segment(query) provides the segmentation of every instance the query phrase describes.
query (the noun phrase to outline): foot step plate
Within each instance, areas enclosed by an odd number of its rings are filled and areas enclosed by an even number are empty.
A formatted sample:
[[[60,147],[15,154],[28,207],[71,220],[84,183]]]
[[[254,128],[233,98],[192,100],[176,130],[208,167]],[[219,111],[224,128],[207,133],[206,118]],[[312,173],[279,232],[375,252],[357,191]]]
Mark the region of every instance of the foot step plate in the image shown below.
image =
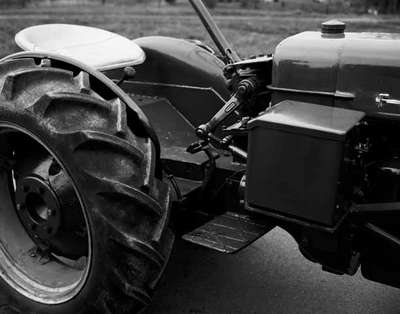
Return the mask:
[[[194,230],[184,235],[183,239],[189,242],[212,249],[225,253],[234,253],[244,248],[274,228],[274,225],[268,223],[263,219],[253,217],[245,215],[241,215],[231,212],[226,212]]]

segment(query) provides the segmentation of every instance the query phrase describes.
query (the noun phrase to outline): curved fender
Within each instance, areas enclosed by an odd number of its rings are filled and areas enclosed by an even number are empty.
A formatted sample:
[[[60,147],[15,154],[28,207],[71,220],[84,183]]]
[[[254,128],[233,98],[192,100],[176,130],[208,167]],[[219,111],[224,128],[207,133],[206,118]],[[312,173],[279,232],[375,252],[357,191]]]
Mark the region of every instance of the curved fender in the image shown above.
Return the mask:
[[[192,125],[196,126],[207,121],[213,116],[229,97],[230,93],[227,87],[227,82],[223,75],[224,63],[214,54],[190,41],[167,37],[154,36],[141,38],[134,40],[146,52],[146,61],[142,64],[135,67],[136,71],[135,77],[126,81],[121,87],[128,93],[164,97],[168,99],[171,103]]]

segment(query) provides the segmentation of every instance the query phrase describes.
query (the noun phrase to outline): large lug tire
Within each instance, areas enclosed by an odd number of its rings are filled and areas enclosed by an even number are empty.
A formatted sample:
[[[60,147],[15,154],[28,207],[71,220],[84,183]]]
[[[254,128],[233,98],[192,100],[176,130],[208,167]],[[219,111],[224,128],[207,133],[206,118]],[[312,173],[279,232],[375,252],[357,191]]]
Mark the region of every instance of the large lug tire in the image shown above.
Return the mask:
[[[23,313],[135,313],[143,310],[150,301],[152,293],[166,265],[173,243],[173,234],[168,227],[170,198],[169,186],[155,177],[156,157],[153,143],[147,136],[134,134],[128,126],[125,105],[118,99],[104,99],[91,89],[89,76],[84,72],[76,73],[63,69],[52,67],[47,61],[37,65],[33,59],[9,60],[0,64],[0,185],[0,312]],[[15,211],[20,209],[18,190],[18,177],[12,185],[6,182],[13,171],[26,174],[36,172],[27,179],[33,182],[38,175],[45,184],[52,184],[51,166],[39,160],[29,161],[40,151],[45,151],[46,158],[56,163],[63,173],[63,180],[71,184],[80,208],[87,234],[81,238],[87,242],[83,265],[69,269],[70,264],[56,265],[61,259],[54,257],[51,245],[47,249],[48,258],[43,262],[43,255],[38,262],[28,260],[37,256],[31,250],[38,242],[34,241],[21,219],[17,223]],[[64,247],[78,245],[72,236]],[[50,177],[40,177],[42,172],[50,172]],[[81,252],[77,248],[75,252],[77,261]],[[58,194],[57,187],[48,189]],[[37,163],[26,171],[29,163]],[[72,280],[65,279],[70,272]],[[11,168],[18,163],[17,170]],[[66,218],[71,215],[63,213]],[[45,241],[51,242],[51,237]]]

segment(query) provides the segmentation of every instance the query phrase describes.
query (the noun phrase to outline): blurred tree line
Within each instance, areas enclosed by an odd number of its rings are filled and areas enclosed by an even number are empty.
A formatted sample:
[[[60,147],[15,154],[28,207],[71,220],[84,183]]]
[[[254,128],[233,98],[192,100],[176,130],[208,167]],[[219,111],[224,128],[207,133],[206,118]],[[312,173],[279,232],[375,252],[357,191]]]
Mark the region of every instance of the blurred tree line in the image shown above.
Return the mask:
[[[304,0],[304,3],[311,2],[320,3],[321,5],[325,4],[328,8],[328,4],[337,3],[341,3],[349,7],[349,6],[355,11],[376,14],[387,14],[400,13],[400,0]],[[251,8],[256,9],[260,8],[262,3],[269,2],[274,2],[282,4],[293,2],[292,0],[214,0],[203,0],[209,8],[215,8],[219,2],[238,3],[244,8]],[[0,0],[0,7],[21,7],[40,1],[36,0]],[[120,0],[76,0],[74,1],[70,1],[75,3],[80,1],[85,2],[94,2],[106,4],[115,2]],[[165,2],[170,4],[174,4],[177,2],[183,2],[178,0],[153,0],[151,1]],[[126,0],[128,1],[145,3],[151,0]],[[44,2],[55,3],[59,0],[40,0]],[[298,3],[302,2],[296,1]]]
[[[359,6],[361,7],[363,11],[367,12],[371,10],[371,9],[375,9],[378,13],[388,14],[389,13],[399,13],[400,11],[400,0],[356,0],[352,1],[352,6]]]
[[[240,2],[241,7],[248,8],[258,8],[261,3],[264,1],[262,0],[203,0],[204,3],[210,8],[214,8],[216,7],[218,2],[227,2],[229,3]],[[165,0],[167,3],[172,4],[176,3],[178,1],[176,0]],[[278,2],[278,0],[275,0],[275,2]],[[161,1],[163,0],[159,0]]]
[[[374,12],[386,14],[389,13],[396,13],[400,12],[400,0],[311,0],[314,2],[323,4],[327,5],[335,3],[338,4],[342,3],[343,5],[350,6],[357,11],[366,12]],[[290,3],[292,0],[268,0],[270,1],[262,0],[203,0],[208,7],[211,8],[215,8],[218,2],[238,3],[239,1],[241,7],[246,8],[253,8],[255,9],[260,8],[261,3],[269,2],[282,3],[280,4]],[[178,0],[164,0],[171,4],[175,3]],[[306,3],[307,1],[303,1]],[[308,2],[312,1],[310,0]]]

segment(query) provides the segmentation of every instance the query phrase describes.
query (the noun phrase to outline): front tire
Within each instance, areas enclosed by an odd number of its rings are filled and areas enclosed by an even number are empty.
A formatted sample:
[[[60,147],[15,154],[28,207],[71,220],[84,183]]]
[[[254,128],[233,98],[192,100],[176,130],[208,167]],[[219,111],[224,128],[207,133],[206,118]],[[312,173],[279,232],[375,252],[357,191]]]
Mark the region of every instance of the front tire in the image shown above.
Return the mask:
[[[34,59],[8,60],[0,64],[0,181],[0,285],[1,293],[0,312],[25,313],[124,313],[139,312],[149,304],[152,292],[167,262],[173,243],[173,234],[168,228],[170,193],[168,186],[155,176],[156,160],[154,145],[148,136],[134,134],[128,126],[125,104],[118,98],[106,99],[91,89],[89,76],[86,72],[74,73],[68,70],[52,67],[49,62],[35,63]]]

